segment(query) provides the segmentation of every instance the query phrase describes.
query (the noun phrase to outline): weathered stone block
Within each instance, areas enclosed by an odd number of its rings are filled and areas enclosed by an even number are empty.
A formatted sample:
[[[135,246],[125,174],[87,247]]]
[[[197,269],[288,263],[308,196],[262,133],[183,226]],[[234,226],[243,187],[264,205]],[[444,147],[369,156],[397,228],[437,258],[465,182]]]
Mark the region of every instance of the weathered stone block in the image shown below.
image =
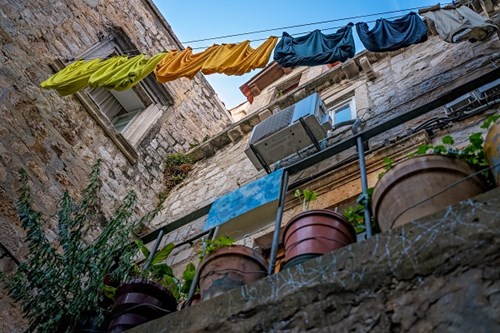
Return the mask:
[[[232,142],[236,142],[240,140],[244,135],[241,126],[236,126],[228,130],[228,136]]]

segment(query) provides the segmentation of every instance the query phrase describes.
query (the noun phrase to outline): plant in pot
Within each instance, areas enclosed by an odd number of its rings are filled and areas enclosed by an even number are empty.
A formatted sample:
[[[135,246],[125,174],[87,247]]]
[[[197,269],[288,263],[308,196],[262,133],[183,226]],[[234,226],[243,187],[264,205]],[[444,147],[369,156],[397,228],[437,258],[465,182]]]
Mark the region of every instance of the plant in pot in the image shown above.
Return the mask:
[[[442,210],[449,206],[479,194],[487,190],[492,184],[490,173],[485,168],[488,164],[484,154],[482,133],[474,133],[469,136],[469,144],[461,149],[453,147],[454,141],[451,136],[443,137],[441,145],[422,145],[418,147],[417,152],[411,155],[409,159],[397,164],[386,171],[376,184],[373,195],[372,206],[374,216],[381,230],[385,231],[419,218]]]
[[[212,298],[225,292],[252,282],[264,277],[267,275],[267,264],[262,254],[251,248],[241,245],[234,245],[234,240],[230,238],[222,236],[213,240],[205,240],[201,258],[202,260],[199,267],[199,282],[201,297],[202,301]]]
[[[129,264],[115,255],[121,251],[123,244],[128,242],[132,229],[138,224],[131,219],[137,198],[133,192],[129,192],[109,219],[101,213],[99,196],[102,183],[100,179],[100,159],[93,166],[87,186],[80,195],[81,201],[75,202],[66,191],[62,196],[56,216],[52,218],[57,220],[57,239],[49,240],[47,234],[49,225],[42,213],[34,210],[28,175],[25,170],[20,171],[21,188],[17,206],[17,210],[21,225],[26,232],[26,242],[29,250],[15,273],[11,277],[3,274],[3,281],[10,294],[21,306],[24,315],[29,321],[28,332],[94,332],[105,331],[107,327],[107,309],[103,301],[104,297],[105,279],[113,265],[111,278],[117,280],[124,278],[128,274]],[[94,237],[99,220],[101,222],[100,235]]]
[[[364,212],[366,203],[370,204],[373,193],[373,188],[368,188],[368,197],[365,199],[362,194],[359,197],[355,206],[348,207],[344,210],[342,214],[345,219],[353,226],[355,231],[357,235],[364,239],[363,235],[366,229],[365,222]],[[372,223],[372,229],[375,233],[378,229],[377,227],[372,218],[370,222]]]
[[[173,243],[168,243],[151,257],[150,251],[140,240],[136,240],[136,244],[146,259],[145,264],[141,267],[134,263],[134,278],[122,284],[116,289],[115,296],[115,302],[111,314],[111,321],[108,333],[114,333],[121,332],[151,320],[155,319],[177,310],[177,301],[181,296],[181,282],[174,276],[173,269],[165,262],[175,246]],[[134,252],[138,251],[134,248]]]
[[[283,240],[285,251],[285,264],[281,267],[284,269],[291,267],[310,259],[335,250],[350,244],[356,242],[356,234],[354,228],[343,216],[332,210],[326,209],[319,209],[309,210],[309,203],[317,198],[317,193],[306,189],[302,191],[299,189],[295,191],[295,196],[301,200],[302,204],[303,212],[293,217],[287,224],[284,229],[283,236]]]

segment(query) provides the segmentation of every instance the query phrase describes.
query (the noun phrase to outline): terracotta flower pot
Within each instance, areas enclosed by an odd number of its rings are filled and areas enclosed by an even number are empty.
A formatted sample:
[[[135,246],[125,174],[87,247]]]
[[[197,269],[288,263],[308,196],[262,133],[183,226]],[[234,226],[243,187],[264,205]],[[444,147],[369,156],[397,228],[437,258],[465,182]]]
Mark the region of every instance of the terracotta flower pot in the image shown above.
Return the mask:
[[[440,155],[426,155],[415,157],[404,161],[394,166],[379,180],[374,189],[372,204],[374,216],[382,231],[386,231],[390,229],[428,215],[442,210],[449,206],[484,192],[487,188],[485,183],[481,177],[477,175],[467,179],[464,179],[476,171],[465,162],[452,157]]]
[[[150,280],[139,279],[135,279],[127,283],[122,285],[117,289],[115,303],[111,315],[111,322],[109,328],[108,333],[116,333],[124,331],[141,324],[155,319],[172,312],[176,311],[177,303],[173,295],[166,289],[162,286]]]
[[[489,129],[486,138],[485,137],[484,149],[486,157],[488,160],[490,167],[492,167],[492,173],[496,182],[497,186],[500,186],[500,120],[497,120]]]
[[[262,256],[249,247],[236,245],[220,248],[205,258],[201,264],[200,269],[200,278],[199,283],[201,296],[201,300],[204,301],[230,290],[252,282],[264,277],[267,275],[267,264],[263,256]]]
[[[352,225],[348,223],[343,216],[331,210],[322,209],[320,210],[311,210],[303,212],[293,217],[287,224],[284,230],[283,236],[285,251],[285,262],[283,269],[293,266],[301,262],[324,254],[335,250],[350,244],[356,242],[356,234]]]

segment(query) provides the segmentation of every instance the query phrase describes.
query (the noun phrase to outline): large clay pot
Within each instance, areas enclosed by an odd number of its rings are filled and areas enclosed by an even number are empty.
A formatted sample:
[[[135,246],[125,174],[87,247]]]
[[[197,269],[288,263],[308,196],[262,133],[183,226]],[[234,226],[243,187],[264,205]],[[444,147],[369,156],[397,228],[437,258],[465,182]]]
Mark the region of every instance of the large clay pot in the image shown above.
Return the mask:
[[[372,207],[374,216],[382,231],[386,231],[390,229],[428,215],[442,210],[449,206],[486,191],[486,185],[483,179],[478,175],[464,179],[476,171],[465,162],[452,157],[440,155],[425,155],[415,157],[404,161],[391,168],[376,184],[372,199]]]
[[[111,322],[109,328],[108,333],[116,333],[124,331],[141,324],[155,319],[172,312],[176,311],[177,304],[176,300],[172,294],[162,286],[150,280],[136,279],[119,287],[116,292],[116,300],[111,315]]]
[[[307,260],[335,250],[350,244],[356,242],[356,234],[352,225],[341,215],[331,210],[322,209],[320,210],[311,210],[303,212],[293,217],[287,224],[284,230],[283,236],[285,251],[285,263],[281,269],[285,269]]]
[[[485,140],[484,147],[485,154],[491,168],[497,186],[500,186],[500,120],[498,120],[489,129]]]
[[[256,252],[251,248],[245,246],[235,245],[220,248],[205,258],[201,264],[199,270],[200,278],[199,283],[202,302],[230,290],[252,282],[264,277],[267,275],[267,264],[263,256]]]

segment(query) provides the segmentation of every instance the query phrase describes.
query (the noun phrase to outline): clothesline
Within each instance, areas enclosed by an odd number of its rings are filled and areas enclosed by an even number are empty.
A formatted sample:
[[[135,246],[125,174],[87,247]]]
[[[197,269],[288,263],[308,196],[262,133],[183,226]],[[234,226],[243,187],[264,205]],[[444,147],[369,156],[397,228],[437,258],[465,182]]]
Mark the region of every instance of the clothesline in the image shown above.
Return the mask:
[[[158,54],[148,59],[142,54],[129,58],[123,55],[108,59],[78,60],[40,84],[45,89],[55,89],[62,95],[71,94],[88,86],[119,90],[129,89],[154,71],[157,81],[163,83],[183,77],[192,79],[199,71],[205,74],[220,73],[228,75],[241,75],[257,68],[265,68],[274,50],[274,59],[281,67],[313,66],[331,63],[338,61],[343,62],[355,56],[355,48],[352,30],[354,24],[350,23],[331,34],[325,34],[319,30],[315,30],[304,36],[294,37],[284,31],[278,43],[278,37],[270,36],[257,48],[251,48],[249,40],[239,43],[215,44],[198,53],[193,53],[193,49],[189,47],[181,51],[175,50]],[[371,30],[366,22],[359,22],[355,25],[358,36],[366,49],[375,52],[394,51],[427,40],[427,26],[415,12],[411,12],[392,21],[388,19],[378,19]],[[433,23],[442,39],[448,42],[459,42],[465,40],[484,40],[499,28],[466,6],[455,8],[438,9],[423,13],[424,17]]]
[[[283,31],[289,29],[306,26],[316,25],[335,22],[344,21],[348,21],[360,19],[365,17],[378,16],[395,13],[402,12],[406,12],[420,9],[430,7],[428,6],[419,6],[421,7],[416,7],[398,10],[367,14],[354,16],[328,20],[314,22],[302,24],[272,28],[247,32],[219,36],[181,42],[183,44],[195,43],[198,42],[212,40],[216,40],[233,37],[256,34],[265,32],[278,31]],[[332,28],[324,29],[320,30],[326,30],[331,29],[340,28],[341,26]],[[443,4],[444,5],[452,4],[451,2]],[[366,22],[368,23],[377,21],[375,20]],[[301,34],[303,33],[294,33],[291,35]],[[405,15],[399,15],[395,17],[400,17]],[[391,19],[390,17],[385,19]]]

